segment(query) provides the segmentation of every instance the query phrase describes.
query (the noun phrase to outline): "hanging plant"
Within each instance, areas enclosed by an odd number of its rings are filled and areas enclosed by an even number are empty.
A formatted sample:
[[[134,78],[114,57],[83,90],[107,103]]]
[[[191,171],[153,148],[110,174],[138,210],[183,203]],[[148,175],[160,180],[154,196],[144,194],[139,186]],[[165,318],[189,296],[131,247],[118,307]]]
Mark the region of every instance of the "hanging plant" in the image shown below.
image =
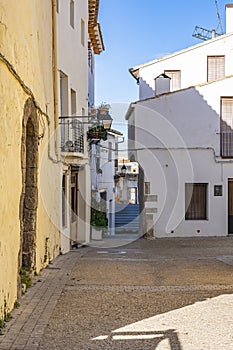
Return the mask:
[[[110,107],[111,108],[110,104],[105,103],[107,102],[102,102],[97,109],[98,109],[99,114],[101,115],[105,115],[108,110],[109,112]]]
[[[88,140],[94,139],[98,139],[107,140],[107,133],[105,129],[104,130],[103,126],[98,125],[100,126],[95,126],[89,129],[87,133],[87,136]]]

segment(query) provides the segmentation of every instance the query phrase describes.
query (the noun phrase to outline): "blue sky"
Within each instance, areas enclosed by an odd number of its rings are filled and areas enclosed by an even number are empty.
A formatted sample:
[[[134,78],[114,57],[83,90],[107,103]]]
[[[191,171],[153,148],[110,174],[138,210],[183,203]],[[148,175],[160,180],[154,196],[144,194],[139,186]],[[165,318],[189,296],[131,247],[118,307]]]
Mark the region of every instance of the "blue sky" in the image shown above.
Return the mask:
[[[101,25],[105,47],[105,51],[100,55],[96,57],[96,104],[105,101],[111,104],[123,104],[123,109],[130,102],[138,99],[138,88],[135,81],[127,70],[131,67],[136,65],[201,42],[191,36],[196,25],[209,29],[215,29],[218,24],[215,4],[215,0],[197,0],[193,1],[177,0],[170,1],[148,0],[100,0],[99,21]],[[225,4],[232,1],[217,0],[223,24],[224,31],[225,29]]]

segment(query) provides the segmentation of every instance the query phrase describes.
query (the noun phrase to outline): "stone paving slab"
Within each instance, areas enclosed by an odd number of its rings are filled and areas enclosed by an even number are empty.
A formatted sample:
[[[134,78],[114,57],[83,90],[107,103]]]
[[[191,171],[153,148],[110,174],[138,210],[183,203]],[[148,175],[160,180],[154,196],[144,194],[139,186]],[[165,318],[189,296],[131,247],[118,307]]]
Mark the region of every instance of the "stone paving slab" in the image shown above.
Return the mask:
[[[214,285],[203,285],[171,286],[152,286],[120,285],[81,285],[69,286],[65,286],[64,290],[71,291],[98,291],[126,292],[140,291],[149,292],[180,292],[203,291],[224,291],[233,290],[233,285],[221,285],[218,284]]]
[[[38,349],[40,340],[42,336],[63,289],[69,278],[70,273],[80,257],[82,251],[75,251],[57,258],[54,263],[42,271],[39,276],[34,278],[34,284],[20,300],[20,308],[12,311],[12,320],[6,324],[6,328],[4,330],[4,335],[0,337],[0,350],[31,350]]]
[[[141,239],[123,247],[113,248],[109,247],[87,248],[71,252],[56,259],[53,265],[41,272],[40,276],[35,279],[35,284],[20,301],[20,308],[12,312],[13,319],[7,325],[4,336],[0,336],[0,350],[120,350],[233,350],[232,323],[233,268],[231,263],[233,255],[233,239],[208,239],[162,239],[151,241]]]

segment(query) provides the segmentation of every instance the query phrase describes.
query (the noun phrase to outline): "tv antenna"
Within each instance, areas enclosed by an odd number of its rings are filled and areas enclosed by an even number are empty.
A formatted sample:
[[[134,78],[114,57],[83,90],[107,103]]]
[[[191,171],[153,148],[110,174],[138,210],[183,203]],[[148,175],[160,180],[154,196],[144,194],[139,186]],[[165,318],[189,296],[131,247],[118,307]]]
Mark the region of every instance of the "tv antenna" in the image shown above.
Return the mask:
[[[223,34],[223,29],[222,22],[221,18],[218,4],[217,0],[215,0],[215,4],[218,20],[218,24],[216,29],[211,30],[196,26],[192,36],[201,40],[205,40],[205,41],[221,35]],[[216,32],[219,30],[221,32]]]

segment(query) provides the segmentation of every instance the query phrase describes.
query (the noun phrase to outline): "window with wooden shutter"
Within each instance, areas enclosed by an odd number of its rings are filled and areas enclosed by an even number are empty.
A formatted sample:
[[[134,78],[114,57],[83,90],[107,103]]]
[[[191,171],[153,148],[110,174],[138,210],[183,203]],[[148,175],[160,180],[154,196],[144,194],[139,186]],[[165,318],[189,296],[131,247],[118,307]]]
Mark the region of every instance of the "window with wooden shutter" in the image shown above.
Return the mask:
[[[179,70],[165,70],[164,73],[165,74],[169,77],[171,78],[170,85],[170,91],[174,91],[182,89],[181,88],[181,71]]]
[[[73,29],[74,27],[74,22],[75,16],[74,11],[75,13],[75,7],[74,0],[70,0],[70,24]]]
[[[186,183],[185,186],[185,220],[207,220],[207,190],[208,184],[204,183]]]
[[[233,97],[222,97],[221,100],[221,135],[221,156],[230,158],[233,157]]]
[[[207,81],[211,81],[223,78],[225,77],[225,56],[208,56],[207,59]]]

